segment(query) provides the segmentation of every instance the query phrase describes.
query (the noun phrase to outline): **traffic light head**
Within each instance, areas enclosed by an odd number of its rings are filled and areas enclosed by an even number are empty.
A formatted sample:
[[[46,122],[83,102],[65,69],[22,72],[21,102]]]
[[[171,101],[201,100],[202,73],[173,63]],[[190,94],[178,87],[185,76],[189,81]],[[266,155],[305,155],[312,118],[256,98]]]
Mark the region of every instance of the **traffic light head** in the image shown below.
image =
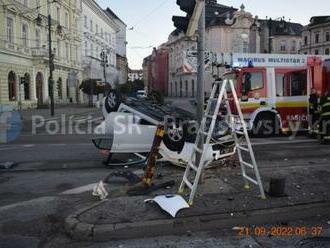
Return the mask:
[[[191,16],[194,10],[196,4],[196,0],[177,0],[177,5],[179,5],[181,10],[187,13],[189,17],[190,16]]]
[[[185,17],[177,16],[173,16],[172,19],[173,22],[175,27],[179,30],[182,31],[186,32],[189,24],[189,18]]]

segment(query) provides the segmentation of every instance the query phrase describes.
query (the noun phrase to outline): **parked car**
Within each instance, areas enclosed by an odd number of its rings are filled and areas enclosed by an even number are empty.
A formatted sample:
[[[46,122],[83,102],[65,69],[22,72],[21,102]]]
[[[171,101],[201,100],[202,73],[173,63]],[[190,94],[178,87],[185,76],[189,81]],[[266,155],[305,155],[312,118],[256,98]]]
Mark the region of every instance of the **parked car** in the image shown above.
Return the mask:
[[[138,99],[142,99],[147,98],[147,94],[145,90],[139,90],[136,92],[136,96]]]

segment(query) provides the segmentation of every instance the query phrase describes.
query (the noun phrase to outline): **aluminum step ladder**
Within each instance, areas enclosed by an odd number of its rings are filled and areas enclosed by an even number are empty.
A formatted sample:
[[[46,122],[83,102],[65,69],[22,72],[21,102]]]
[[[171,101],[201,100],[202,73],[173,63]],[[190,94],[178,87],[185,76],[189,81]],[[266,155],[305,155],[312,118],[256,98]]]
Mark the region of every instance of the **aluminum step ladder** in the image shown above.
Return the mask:
[[[208,104],[197,135],[193,150],[188,162],[181,184],[178,191],[179,194],[183,194],[187,188],[190,192],[188,204],[192,206],[197,189],[199,181],[206,164],[206,153],[211,144],[212,136],[218,118],[220,107],[225,106],[227,111],[226,116],[232,129],[232,131],[235,142],[242,173],[245,184],[245,188],[249,188],[249,182],[259,186],[261,198],[265,199],[265,195],[258,168],[244,119],[240,106],[236,91],[232,80],[226,80],[222,81],[215,81]],[[230,106],[227,91],[232,93],[234,99],[234,103],[238,113],[238,116],[234,116]],[[255,178],[250,177],[247,173],[247,169],[251,169],[254,172]],[[202,138],[205,140],[203,148],[199,150],[198,145]],[[245,160],[243,153],[245,153],[250,156],[250,161]],[[199,154],[200,159],[198,164],[195,157]],[[245,140],[244,146],[239,136]],[[237,128],[237,124],[241,126],[238,130]]]

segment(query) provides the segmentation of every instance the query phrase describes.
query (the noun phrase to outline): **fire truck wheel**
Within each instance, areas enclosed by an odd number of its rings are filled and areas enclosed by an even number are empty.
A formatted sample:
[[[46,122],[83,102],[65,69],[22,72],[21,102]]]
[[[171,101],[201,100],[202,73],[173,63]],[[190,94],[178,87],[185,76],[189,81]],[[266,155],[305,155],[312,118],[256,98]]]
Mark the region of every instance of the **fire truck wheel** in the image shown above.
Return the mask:
[[[254,122],[253,132],[253,136],[254,135],[258,137],[269,137],[273,136],[278,133],[279,127],[279,122],[275,114],[271,113],[264,113],[257,115],[257,116]]]
[[[114,90],[110,90],[106,98],[105,99],[104,106],[107,113],[116,112],[119,106],[121,101],[121,97],[118,91]]]
[[[167,129],[166,127],[164,138],[163,136],[163,141],[165,145],[169,150],[180,153],[182,150],[187,137],[187,126],[176,122],[172,122],[167,124]]]

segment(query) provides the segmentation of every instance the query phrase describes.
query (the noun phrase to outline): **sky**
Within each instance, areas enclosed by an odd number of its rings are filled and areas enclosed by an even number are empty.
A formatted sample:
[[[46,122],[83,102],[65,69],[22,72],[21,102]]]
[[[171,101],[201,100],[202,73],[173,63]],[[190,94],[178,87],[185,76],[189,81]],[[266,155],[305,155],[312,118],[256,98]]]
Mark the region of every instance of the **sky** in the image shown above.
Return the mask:
[[[133,69],[142,69],[143,58],[151,54],[153,48],[167,41],[168,36],[174,29],[172,18],[173,15],[184,15],[176,4],[176,0],[96,0],[102,8],[110,7],[127,25],[127,42],[128,40],[127,52],[129,67]],[[267,16],[275,19],[279,17],[285,16],[285,19],[300,23],[304,25],[308,24],[310,17],[318,15],[330,15],[330,0],[324,0],[258,0],[218,0],[218,3],[238,8],[243,3],[248,11],[262,19]],[[132,26],[134,30],[129,30]]]

